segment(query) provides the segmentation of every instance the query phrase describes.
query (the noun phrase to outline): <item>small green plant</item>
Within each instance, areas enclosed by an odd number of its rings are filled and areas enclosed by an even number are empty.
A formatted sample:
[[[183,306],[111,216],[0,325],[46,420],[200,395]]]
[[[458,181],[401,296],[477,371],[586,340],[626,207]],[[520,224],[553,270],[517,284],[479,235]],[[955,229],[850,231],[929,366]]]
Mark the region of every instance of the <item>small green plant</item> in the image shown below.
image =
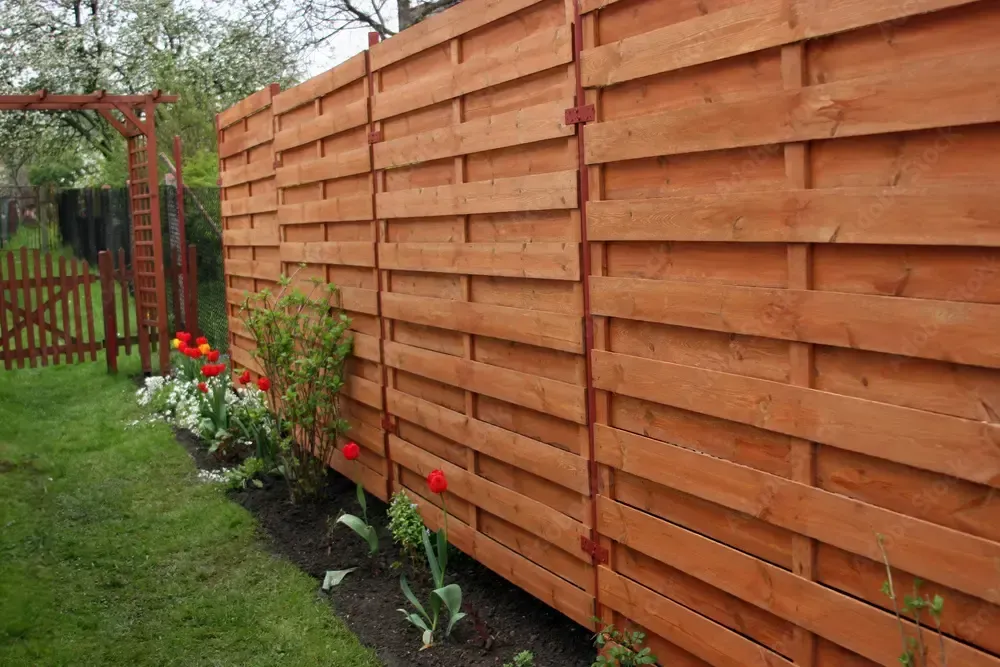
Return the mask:
[[[632,667],[640,665],[654,665],[657,659],[648,647],[641,648],[646,636],[642,631],[621,631],[612,624],[606,626],[594,636],[594,644],[599,654],[592,667]],[[600,619],[594,618],[595,622],[600,623]]]
[[[215,453],[220,450],[224,450],[233,438],[228,398],[231,391],[225,364],[208,364],[201,367],[201,372],[204,380],[198,384],[200,413],[200,429],[201,433],[209,436],[209,453]]]
[[[512,661],[504,663],[503,667],[534,667],[534,656],[532,652],[527,650],[523,650],[514,656]]]
[[[266,402],[266,394],[250,384],[250,373],[246,370],[239,379],[241,387],[237,392],[237,399],[231,406],[231,422],[242,438],[253,445],[255,450],[254,456],[272,468],[277,465],[280,437],[275,421]]]
[[[891,601],[899,629],[902,651],[898,660],[903,667],[927,667],[928,663],[927,653],[928,649],[923,636],[922,613],[926,610],[934,623],[938,642],[939,660],[940,667],[947,667],[948,662],[941,624],[944,601],[942,596],[936,595],[932,598],[919,592],[924,582],[918,578],[914,579],[911,595],[903,595],[903,606],[899,607],[899,601],[883,536],[875,534],[886,570],[887,578],[883,583],[882,591]],[[910,636],[906,633],[903,618],[904,613],[911,615],[916,625],[915,636]]]
[[[258,380],[258,386],[267,393],[280,437],[278,453],[281,471],[288,481],[292,500],[296,502],[317,495],[325,482],[327,466],[339,440],[350,426],[341,416],[339,396],[344,386],[344,365],[351,351],[353,339],[348,330],[350,322],[342,310],[331,306],[336,297],[336,286],[313,279],[313,289],[307,294],[293,287],[291,277],[281,276],[277,294],[267,289],[246,298],[240,314],[257,345],[253,353],[267,376]]]
[[[425,532],[424,523],[417,510],[417,506],[404,491],[401,490],[394,494],[387,513],[389,517],[389,527],[394,540],[413,563],[417,562],[422,545],[423,536]]]
[[[400,578],[401,587],[405,597],[416,610],[415,612],[399,609],[407,621],[422,631],[423,649],[433,645],[438,629],[442,603],[448,611],[448,622],[444,629],[444,637],[449,637],[455,624],[467,615],[461,611],[462,603],[462,591],[458,584],[444,584],[448,557],[447,518],[447,509],[443,494],[447,487],[447,480],[442,470],[434,470],[426,477],[430,492],[441,495],[443,510],[443,525],[436,535],[436,547],[431,544],[430,531],[426,530],[422,533],[422,541],[432,575],[434,587],[429,600],[430,614],[416,597],[410,588],[405,575]]]
[[[362,511],[362,517],[360,518],[354,515],[343,513],[336,519],[336,523],[345,525],[367,541],[369,548],[369,556],[377,553],[379,546],[377,531],[370,523],[367,516],[367,506],[366,497],[363,485],[359,480],[356,484],[356,495]],[[349,442],[343,447],[342,454],[347,461],[356,461],[360,455],[360,448],[355,442]]]
[[[262,488],[263,484],[259,478],[262,475],[270,471],[270,469],[266,463],[260,459],[252,456],[245,459],[241,465],[227,472],[225,476],[225,480],[228,487],[232,489],[237,490],[245,488],[249,485],[253,485],[257,488]]]

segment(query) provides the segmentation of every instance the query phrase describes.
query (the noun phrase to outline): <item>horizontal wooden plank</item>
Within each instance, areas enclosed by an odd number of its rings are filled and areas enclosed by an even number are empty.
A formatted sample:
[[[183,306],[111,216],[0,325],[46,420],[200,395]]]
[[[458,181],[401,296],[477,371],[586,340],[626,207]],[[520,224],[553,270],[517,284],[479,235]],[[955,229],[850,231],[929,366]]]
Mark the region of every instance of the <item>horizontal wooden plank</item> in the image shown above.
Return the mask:
[[[448,517],[449,542],[512,583],[585,627],[592,627],[591,617],[594,613],[594,596],[582,590],[485,535],[474,531],[467,525],[453,517]],[[418,507],[426,525],[432,530],[438,530],[443,524],[443,514],[440,509],[412,491],[407,494]],[[403,488],[397,484],[396,490]]]
[[[274,136],[273,150],[280,152],[364,125],[368,122],[368,99],[362,99],[330,110],[320,116],[301,120],[291,127],[280,127]]]
[[[574,134],[576,126],[565,124],[564,111],[574,105],[574,98],[568,97],[558,101],[537,105],[414,134],[373,144],[375,169],[389,169],[449,157],[531,143]]]
[[[248,369],[260,375],[263,375],[263,369],[257,360],[253,357],[251,353],[244,349],[239,347],[232,347],[229,352],[232,362],[240,367]]]
[[[378,248],[380,268],[429,272],[565,280],[579,280],[579,256],[578,243],[544,243],[379,243]]]
[[[590,534],[590,528],[542,503],[495,483],[444,460],[397,436],[390,435],[390,449],[394,462],[417,473],[423,477],[435,469],[443,470],[448,480],[449,491],[490,513],[526,530],[540,537],[582,560],[588,560],[587,556],[580,547],[580,538]]]
[[[363,422],[356,418],[346,417],[350,427],[345,437],[353,441],[380,456],[385,457],[385,444],[384,431]]]
[[[439,327],[554,349],[583,353],[583,324],[581,318],[568,315],[470,302],[386,292],[382,294],[382,316],[430,326]]]
[[[1000,330],[1000,305],[806,290],[776,289],[677,281],[663,281],[628,278],[594,277],[590,279],[592,307],[595,314],[741,334],[761,336],[941,360],[1000,369],[1000,347],[995,344],[995,331]]]
[[[322,158],[279,168],[275,170],[275,182],[278,187],[288,187],[349,176],[370,171],[370,149],[366,146],[358,149],[337,152]]]
[[[379,218],[405,218],[450,215],[569,209],[577,207],[577,170],[507,178],[501,178],[484,181],[379,193],[376,196],[376,208]]]
[[[588,231],[590,240],[819,243],[1000,246],[1000,195],[995,190],[979,188],[868,187],[813,190],[793,190],[680,196],[667,198],[596,201],[588,204]]]
[[[247,197],[222,200],[221,205],[221,213],[223,217],[227,217],[247,215],[269,212],[277,210],[277,196],[275,192],[269,192],[263,194]]]
[[[373,216],[372,198],[370,193],[360,193],[302,203],[282,205],[278,207],[278,222],[285,225],[294,224],[306,224],[328,222],[371,220]]]
[[[491,457],[583,494],[589,494],[588,461],[578,456],[536,440],[470,417],[390,388],[387,392],[388,411],[394,415]]]
[[[601,602],[688,652],[716,667],[775,667],[779,665],[793,667],[792,662],[733,631],[659,594],[616,573],[601,565],[598,569],[598,589]]]
[[[898,665],[899,647],[898,623],[892,614],[713,540],[621,504],[603,496],[598,496],[598,527],[600,533],[663,562],[675,568],[882,665]],[[1000,664],[1000,660],[946,637],[945,652],[951,663],[995,667]],[[928,665],[941,666],[942,662],[936,641],[928,652]],[[904,626],[911,632],[914,624],[904,621]],[[669,597],[672,591],[662,591]]]
[[[274,136],[273,128],[271,122],[253,131],[240,134],[219,144],[218,148],[219,158],[224,159],[258,146],[272,140]]]
[[[1000,121],[1000,103],[989,93],[1000,85],[1000,54],[994,49],[911,63],[896,70],[888,70],[876,75],[769,93],[751,99],[705,104],[664,112],[587,125],[586,160],[590,164],[657,156],[779,143],[854,136]]]
[[[256,278],[275,281],[280,277],[281,273],[280,262],[276,261],[262,260],[241,260],[227,259],[223,262],[226,275],[252,278]]]
[[[568,63],[572,60],[572,28],[564,25],[537,31],[517,42],[491,50],[485,54],[451,67],[432,70],[430,74],[400,86],[390,88],[372,96],[372,120],[380,120],[448,100],[472,92],[494,86]]]
[[[470,31],[536,4],[542,0],[468,0],[447,10],[433,15],[384,41],[369,47],[372,70],[378,70]]]
[[[380,347],[379,339],[374,336],[358,332],[351,332],[353,339],[353,346],[352,353],[355,357],[378,363],[381,361]]]
[[[385,342],[385,363],[392,367],[488,396],[581,424],[586,424],[585,388],[524,373],[392,342]]]
[[[343,457],[341,449],[336,449],[332,454],[328,463],[330,467],[356,482],[360,481],[367,491],[384,502],[388,501],[387,494],[387,482],[384,476],[364,465],[359,465],[359,461],[348,461]]]
[[[597,388],[739,422],[856,452],[1000,488],[1000,452],[995,443],[1000,441],[1000,425],[969,420],[754,378],[595,350],[593,354],[594,383]]]
[[[782,45],[969,3],[974,0],[914,0],[902,3],[897,0],[830,0],[823,2],[797,2],[792,12],[784,0],[753,0],[583,51],[581,59],[581,78],[585,87],[600,87],[775,47]],[[582,0],[582,12],[588,12],[613,3],[618,0]]]
[[[231,107],[217,115],[217,129],[224,129],[270,106],[277,84],[273,84],[253,93]]]
[[[220,186],[224,188],[236,186],[244,183],[266,179],[274,175],[273,159],[258,159],[246,165],[230,167],[227,166],[220,174]]]
[[[346,379],[343,391],[345,395],[352,399],[369,406],[381,410],[383,407],[382,394],[380,385],[376,383],[356,375],[348,375]]]
[[[331,300],[331,305],[342,308],[347,311],[376,315],[378,314],[378,291],[369,289],[348,287],[338,287],[337,294],[335,294]]]
[[[356,242],[336,242],[282,243],[280,247],[280,258],[282,262],[294,263],[299,262],[314,264],[331,264],[366,267],[375,267],[375,244],[367,241]]]
[[[228,320],[229,331],[235,335],[251,340],[255,338],[250,330],[249,330],[242,317],[230,316],[226,319]]]
[[[293,109],[308,103],[367,75],[365,60],[365,54],[361,52],[340,64],[297,85],[283,91],[274,97],[273,104],[273,112],[277,115],[283,114]]]
[[[259,228],[245,229],[231,229],[223,231],[223,243],[225,247],[242,246],[278,246],[280,243],[280,237],[277,225],[270,224]]]

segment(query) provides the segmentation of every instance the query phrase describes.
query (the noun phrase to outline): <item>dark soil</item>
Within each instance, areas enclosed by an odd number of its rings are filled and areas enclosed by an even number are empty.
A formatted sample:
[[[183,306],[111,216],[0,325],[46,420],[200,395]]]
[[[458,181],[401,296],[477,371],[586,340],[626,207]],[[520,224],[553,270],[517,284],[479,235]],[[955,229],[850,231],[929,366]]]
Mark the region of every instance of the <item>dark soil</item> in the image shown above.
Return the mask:
[[[419,630],[407,623],[397,609],[409,606],[400,590],[399,573],[405,572],[419,600],[427,600],[429,576],[409,564],[394,568],[392,563],[405,560],[393,543],[387,526],[386,505],[368,496],[369,517],[380,533],[380,552],[374,560],[367,556],[367,544],[344,525],[331,527],[340,510],[359,514],[353,482],[333,472],[320,502],[298,506],[290,504],[284,480],[268,479],[263,488],[230,493],[232,498],[256,516],[273,552],[289,559],[320,582],[327,570],[358,568],[328,595],[334,608],[365,644],[374,648],[387,667],[500,667],[522,649],[534,652],[536,667],[590,667],[594,658],[589,632],[458,551],[453,552],[448,563],[449,581],[462,585],[463,607],[470,616],[457,624],[451,639],[422,652]]]

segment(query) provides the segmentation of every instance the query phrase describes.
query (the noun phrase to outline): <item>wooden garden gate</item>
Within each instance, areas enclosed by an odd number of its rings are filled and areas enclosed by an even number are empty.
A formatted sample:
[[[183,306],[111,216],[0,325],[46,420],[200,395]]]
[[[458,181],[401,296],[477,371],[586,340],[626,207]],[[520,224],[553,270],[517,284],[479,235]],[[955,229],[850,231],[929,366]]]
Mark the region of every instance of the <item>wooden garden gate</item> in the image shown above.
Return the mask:
[[[23,248],[0,255],[0,358],[7,369],[98,361],[98,350],[105,349],[108,371],[117,373],[117,357],[120,349],[131,355],[133,345],[139,345],[142,328],[134,320],[135,309],[130,309],[130,298],[134,301],[137,291],[134,270],[126,265],[124,248],[115,253],[103,250],[99,255],[99,273],[93,273],[87,261]],[[196,286],[195,270],[196,260],[194,246],[188,248],[190,270],[185,282]],[[167,279],[178,281],[178,271],[168,271]],[[191,310],[196,320],[196,305],[190,305]]]

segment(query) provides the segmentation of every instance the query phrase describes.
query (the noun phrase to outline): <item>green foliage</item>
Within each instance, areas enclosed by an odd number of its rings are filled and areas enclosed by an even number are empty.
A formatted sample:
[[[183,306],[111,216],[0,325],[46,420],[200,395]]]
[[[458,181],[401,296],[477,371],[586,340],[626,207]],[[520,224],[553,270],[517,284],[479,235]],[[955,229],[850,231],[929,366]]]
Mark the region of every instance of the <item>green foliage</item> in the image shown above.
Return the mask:
[[[66,188],[74,186],[83,173],[84,169],[83,159],[76,152],[64,151],[56,154],[44,156],[31,164],[28,170],[29,183],[34,186],[50,185],[61,188]]]
[[[638,631],[621,631],[612,624],[606,626],[594,636],[594,645],[598,649],[599,655],[591,667],[632,667],[640,665],[656,665],[657,658],[648,647],[642,648],[645,638],[645,633]],[[594,620],[600,622],[598,618]]]
[[[288,480],[293,502],[315,496],[321,488],[326,474],[327,464],[339,438],[349,427],[340,412],[340,393],[344,386],[344,364],[351,351],[353,340],[348,331],[350,321],[342,311],[330,306],[336,294],[336,287],[315,281],[309,295],[292,286],[291,278],[282,276],[277,294],[268,290],[249,296],[243,304],[241,314],[256,343],[254,354],[271,382],[269,397],[282,438],[279,453],[282,472]]]
[[[337,518],[336,523],[346,525],[368,543],[369,547],[369,555],[372,556],[378,552],[379,544],[376,528],[369,523],[367,515],[367,506],[366,497],[363,485],[359,482],[356,486],[356,495],[361,508],[363,518],[348,514],[342,514]]]
[[[903,607],[899,606],[897,593],[887,552],[885,547],[884,538],[881,534],[876,534],[876,540],[882,556],[887,576],[882,586],[882,592],[891,600],[896,619],[901,640],[902,650],[898,660],[903,667],[928,667],[928,646],[925,642],[923,633],[922,614],[926,610],[934,623],[938,642],[938,660],[941,667],[947,667],[948,661],[941,623],[944,601],[942,596],[936,595],[932,598],[919,592],[924,582],[919,578],[914,578],[911,594],[903,596]],[[915,636],[909,636],[903,622],[903,614],[909,614],[915,623]]]
[[[265,395],[254,387],[247,387],[240,390],[238,400],[230,406],[230,423],[244,440],[253,444],[255,452],[254,456],[265,464],[269,471],[278,465],[279,435],[276,422],[267,404]]]
[[[508,662],[504,663],[503,667],[534,667],[534,656],[532,652],[525,649],[514,656],[512,662]]]
[[[185,185],[189,187],[217,187],[217,180],[219,175],[218,166],[218,156],[215,152],[205,149],[200,149],[190,157],[185,158],[182,168],[182,174]]]
[[[389,526],[394,542],[398,544],[412,561],[416,563],[426,529],[417,508],[404,491],[401,490],[394,494],[387,513],[389,517]]]
[[[462,589],[456,584],[445,584],[446,567],[448,559],[447,514],[445,510],[444,526],[436,533],[436,547],[432,546],[429,530],[422,533],[422,541],[432,576],[434,585],[429,601],[430,612],[427,611],[412,592],[405,575],[401,575],[400,582],[402,591],[417,613],[409,612],[404,609],[399,609],[406,620],[422,631],[422,640],[425,648],[432,646],[439,629],[439,622],[443,604],[448,613],[448,621],[443,634],[447,638],[451,633],[455,624],[467,615],[461,611],[462,603]]]
[[[228,487],[235,490],[246,488],[249,484],[261,489],[263,485],[259,477],[272,469],[265,462],[258,458],[252,456],[245,459],[241,465],[228,471],[225,476],[225,481]]]

